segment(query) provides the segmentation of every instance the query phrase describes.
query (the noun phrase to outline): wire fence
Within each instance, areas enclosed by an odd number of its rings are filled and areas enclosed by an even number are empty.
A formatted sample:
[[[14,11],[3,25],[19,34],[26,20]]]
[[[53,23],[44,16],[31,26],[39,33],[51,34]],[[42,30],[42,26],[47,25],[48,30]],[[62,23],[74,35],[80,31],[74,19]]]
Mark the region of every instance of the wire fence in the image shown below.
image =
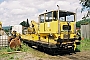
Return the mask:
[[[7,46],[8,46],[8,36],[4,31],[4,34],[2,35],[0,35],[0,47]]]

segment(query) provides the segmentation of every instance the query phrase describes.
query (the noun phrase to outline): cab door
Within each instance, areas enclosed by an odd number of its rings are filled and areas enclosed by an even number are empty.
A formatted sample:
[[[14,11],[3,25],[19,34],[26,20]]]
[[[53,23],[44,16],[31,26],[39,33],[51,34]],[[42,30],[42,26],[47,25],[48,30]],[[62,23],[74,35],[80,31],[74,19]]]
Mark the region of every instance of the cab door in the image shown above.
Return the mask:
[[[46,33],[47,33],[51,32],[51,28],[52,16],[52,12],[47,12],[49,13],[45,13],[45,18],[44,29]]]
[[[43,25],[45,25],[44,22],[44,14],[40,14],[42,15],[39,15],[39,33],[44,33],[45,26]]]

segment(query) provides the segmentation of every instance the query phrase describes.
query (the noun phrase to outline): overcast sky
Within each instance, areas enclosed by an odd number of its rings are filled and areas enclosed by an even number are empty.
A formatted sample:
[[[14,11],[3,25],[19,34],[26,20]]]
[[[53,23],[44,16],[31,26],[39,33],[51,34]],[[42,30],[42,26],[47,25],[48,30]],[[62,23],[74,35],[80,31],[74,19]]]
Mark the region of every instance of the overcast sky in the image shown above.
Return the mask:
[[[47,11],[53,10],[57,10],[57,3],[59,5],[61,10],[66,10],[74,12],[76,12],[76,8],[77,10],[77,14],[78,18],[77,16],[77,21],[81,20],[81,19],[84,13],[85,15],[85,12],[82,13],[82,15],[80,11],[82,7],[79,3],[79,0],[0,0],[0,21],[2,22],[3,26],[16,25],[23,21],[27,21],[26,20],[28,17],[29,21],[34,20],[37,22],[38,22],[38,15],[41,13],[45,12],[45,10],[49,10]]]

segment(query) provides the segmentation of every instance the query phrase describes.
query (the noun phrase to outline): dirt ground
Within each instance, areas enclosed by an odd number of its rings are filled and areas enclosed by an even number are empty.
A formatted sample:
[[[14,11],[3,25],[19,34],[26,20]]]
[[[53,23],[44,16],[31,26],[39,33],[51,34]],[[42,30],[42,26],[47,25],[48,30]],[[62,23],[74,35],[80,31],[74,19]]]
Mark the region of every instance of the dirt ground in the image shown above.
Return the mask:
[[[88,51],[84,51],[82,52],[78,52],[75,54],[68,55],[70,54],[63,55],[61,56],[62,55],[53,56],[49,55],[45,53],[44,53],[42,57],[38,57],[33,55],[33,54],[26,52],[15,53],[14,57],[10,57],[10,60],[90,60],[90,52]],[[0,60],[9,60],[7,56],[6,58],[0,58]],[[43,52],[42,51],[42,53],[43,53]],[[44,58],[44,56],[45,56],[45,57]]]
[[[23,59],[24,60],[90,60],[90,52],[88,51],[84,51],[82,52],[78,52],[75,54],[70,55],[68,54],[60,56],[61,55],[55,56],[47,55],[46,53],[47,57],[45,58],[41,58],[35,57],[30,54],[25,54],[24,52],[25,56]],[[22,53],[21,52],[21,54],[22,54]]]

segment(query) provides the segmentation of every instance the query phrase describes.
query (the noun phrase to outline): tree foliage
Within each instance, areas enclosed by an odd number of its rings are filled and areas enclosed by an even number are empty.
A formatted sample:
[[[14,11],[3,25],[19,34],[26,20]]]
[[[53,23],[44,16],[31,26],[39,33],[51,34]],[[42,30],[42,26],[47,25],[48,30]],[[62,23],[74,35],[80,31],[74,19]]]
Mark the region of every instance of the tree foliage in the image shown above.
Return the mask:
[[[9,32],[9,30],[7,29],[4,30],[5,32]]]
[[[83,9],[87,9],[87,12],[88,10],[86,17],[84,14],[84,18],[86,18],[90,16],[90,0],[80,0],[80,5],[81,3],[83,7],[81,11],[81,12],[85,10]]]
[[[83,7],[88,8],[90,8],[90,0],[80,0],[80,4],[81,3]]]
[[[90,19],[84,19],[86,20],[81,20],[77,22],[76,23],[76,27],[79,27],[80,29],[81,25],[82,24],[86,24],[90,23]]]
[[[25,27],[26,27],[27,24],[26,21],[24,21],[19,24]]]
[[[25,27],[29,27],[30,26],[29,23],[28,18],[27,21],[24,21],[19,24],[23,26]]]

